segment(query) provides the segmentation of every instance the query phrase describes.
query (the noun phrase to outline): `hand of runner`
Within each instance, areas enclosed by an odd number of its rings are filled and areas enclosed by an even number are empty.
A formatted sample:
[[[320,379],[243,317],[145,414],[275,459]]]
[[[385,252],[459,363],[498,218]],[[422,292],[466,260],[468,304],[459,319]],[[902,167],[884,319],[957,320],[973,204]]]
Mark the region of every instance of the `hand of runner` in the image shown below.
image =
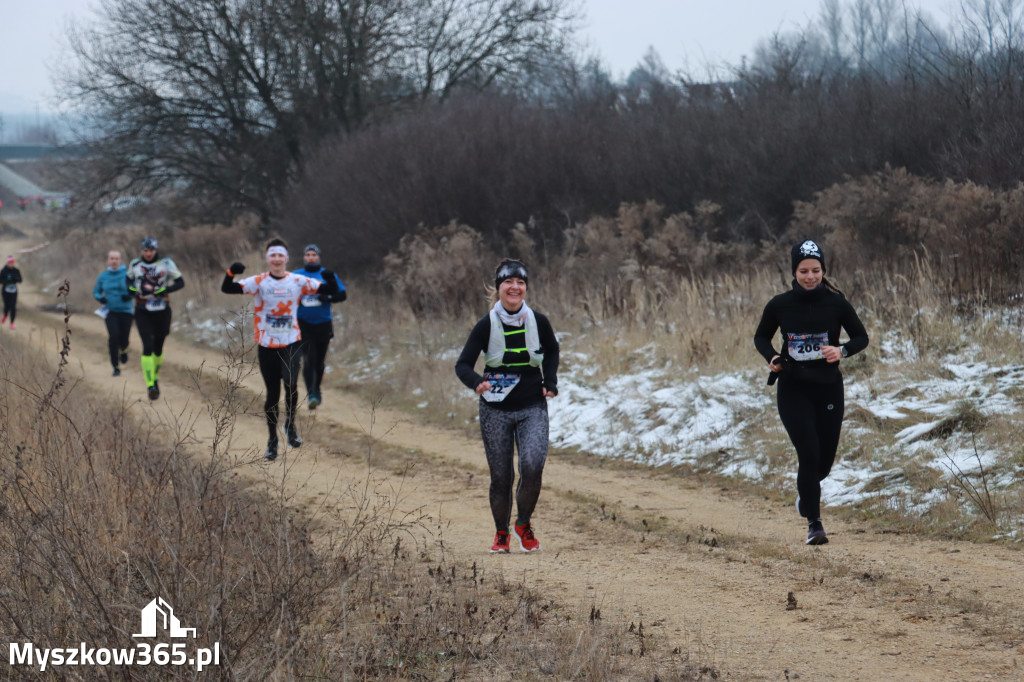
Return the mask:
[[[777,355],[772,358],[769,364],[770,371],[775,373],[779,373],[783,371],[784,367],[781,356]]]
[[[244,273],[245,269],[245,265],[240,262],[234,262],[229,266],[228,270],[232,275],[236,275]]]
[[[822,346],[821,351],[827,362],[832,363],[839,362],[842,358],[841,348],[837,346]]]
[[[491,390],[492,386],[489,381],[484,381],[476,386],[475,391],[477,395],[481,395],[486,392]]]

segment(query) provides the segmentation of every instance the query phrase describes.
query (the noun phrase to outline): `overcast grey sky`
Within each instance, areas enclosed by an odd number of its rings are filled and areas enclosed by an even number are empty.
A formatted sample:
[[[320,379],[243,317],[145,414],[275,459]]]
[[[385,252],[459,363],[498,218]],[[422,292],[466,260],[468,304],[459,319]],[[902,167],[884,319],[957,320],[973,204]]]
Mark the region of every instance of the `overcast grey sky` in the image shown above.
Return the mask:
[[[651,45],[659,52],[665,65],[671,70],[684,69],[698,76],[706,64],[738,64],[743,55],[751,55],[756,42],[778,30],[785,31],[805,25],[817,16],[821,0],[580,0],[585,16],[580,35],[617,76],[626,75],[639,61]],[[50,109],[53,89],[50,83],[50,67],[59,66],[65,25],[72,16],[87,17],[94,3],[89,0],[3,0],[0,15],[0,113],[27,112]],[[907,0],[908,4],[928,10],[944,24],[954,0]]]
[[[627,0],[582,0],[587,15],[582,32],[616,76],[625,75],[640,62],[649,47],[653,46],[669,70],[685,69],[694,75],[700,75],[705,65],[717,66],[723,63],[738,65],[744,55],[752,55],[757,42],[778,31],[784,32],[807,25],[818,17],[822,0]],[[905,0],[909,8],[921,8],[945,26],[955,0]],[[843,0],[845,6],[851,0]]]

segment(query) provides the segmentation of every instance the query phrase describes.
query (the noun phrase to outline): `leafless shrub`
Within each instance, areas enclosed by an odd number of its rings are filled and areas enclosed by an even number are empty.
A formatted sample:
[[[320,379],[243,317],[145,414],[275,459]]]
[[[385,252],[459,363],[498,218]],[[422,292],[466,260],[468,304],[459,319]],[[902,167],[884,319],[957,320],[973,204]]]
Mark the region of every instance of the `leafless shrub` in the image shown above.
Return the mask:
[[[384,258],[384,279],[391,286],[399,300],[406,302],[417,316],[439,315],[457,315],[473,307],[479,307],[488,273],[495,259],[486,254],[480,234],[468,227],[453,222],[445,226],[431,229],[422,229],[416,233],[403,237],[396,252],[390,254]]]
[[[951,474],[951,482],[961,493],[965,495],[984,517],[992,524],[998,524],[999,510],[990,490],[989,476],[986,471],[977,448],[976,436],[972,432],[972,443],[974,450],[974,457],[978,464],[978,471],[976,475],[969,474],[963,470],[949,454],[944,452],[947,460],[944,464]]]

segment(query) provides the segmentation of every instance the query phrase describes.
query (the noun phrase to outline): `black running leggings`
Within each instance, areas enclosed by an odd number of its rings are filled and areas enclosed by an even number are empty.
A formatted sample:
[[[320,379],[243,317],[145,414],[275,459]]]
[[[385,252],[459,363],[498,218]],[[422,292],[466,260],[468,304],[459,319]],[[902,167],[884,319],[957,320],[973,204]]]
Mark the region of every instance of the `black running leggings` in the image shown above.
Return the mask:
[[[108,347],[111,363],[114,368],[119,367],[119,355],[121,351],[128,349],[130,333],[133,321],[133,313],[112,311],[107,314],[105,321],[108,334]]]
[[[141,306],[137,306],[135,316],[136,324],[142,344],[142,355],[162,355],[164,342],[170,331],[172,317],[170,307],[160,311],[149,311]]]
[[[835,460],[844,412],[844,392],[842,379],[831,384],[813,384],[794,381],[783,375],[778,380],[777,402],[780,418],[797,452],[798,464],[797,486],[803,515],[812,520],[820,517],[821,482],[828,476]]]
[[[2,293],[3,307],[3,314],[5,318],[8,318],[8,322],[13,324],[15,320],[16,310],[16,305],[18,293],[3,291]]]
[[[293,425],[298,395],[297,387],[301,354],[300,342],[296,342],[284,347],[276,348],[258,347],[258,360],[260,369],[266,388],[265,414],[270,438],[277,438],[277,426],[279,422],[279,404],[282,381],[285,387],[286,413],[286,425]]]
[[[307,394],[319,394],[325,367],[325,360],[329,345],[333,335],[333,323],[329,321],[317,324],[311,324],[298,320],[303,347],[303,366],[302,373]]]
[[[512,510],[514,471],[513,464],[514,446],[519,451],[519,482],[515,489],[515,499],[518,519],[525,523],[529,522],[539,497],[548,447],[549,425],[547,402],[541,402],[518,410],[508,411],[493,407],[481,400],[479,406],[480,427],[491,478],[489,499],[496,530],[508,530]]]

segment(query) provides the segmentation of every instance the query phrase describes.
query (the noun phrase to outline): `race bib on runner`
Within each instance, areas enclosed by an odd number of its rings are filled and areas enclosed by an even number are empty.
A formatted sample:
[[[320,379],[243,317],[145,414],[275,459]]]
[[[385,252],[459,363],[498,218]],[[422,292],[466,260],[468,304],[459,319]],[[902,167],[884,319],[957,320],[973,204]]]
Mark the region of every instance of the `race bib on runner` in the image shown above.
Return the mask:
[[[302,297],[300,303],[303,307],[318,307],[322,305],[322,303],[319,298],[318,294],[310,294]]]
[[[146,299],[145,304],[145,310],[154,312],[166,309],[167,305],[166,299],[162,298],[152,298],[150,299]]]
[[[807,361],[825,359],[822,351],[822,347],[828,345],[828,335],[826,331],[821,333],[787,334],[787,342],[788,352],[791,359],[802,362]]]
[[[484,380],[490,382],[491,386],[490,390],[483,393],[481,396],[487,402],[502,402],[508,394],[520,381],[522,375],[516,374],[486,373],[483,376]]]
[[[287,346],[292,329],[292,315],[274,315],[268,314],[266,317],[266,334],[277,344]]]
[[[8,293],[17,293],[18,289],[16,284],[9,284],[4,287],[4,291]]]

